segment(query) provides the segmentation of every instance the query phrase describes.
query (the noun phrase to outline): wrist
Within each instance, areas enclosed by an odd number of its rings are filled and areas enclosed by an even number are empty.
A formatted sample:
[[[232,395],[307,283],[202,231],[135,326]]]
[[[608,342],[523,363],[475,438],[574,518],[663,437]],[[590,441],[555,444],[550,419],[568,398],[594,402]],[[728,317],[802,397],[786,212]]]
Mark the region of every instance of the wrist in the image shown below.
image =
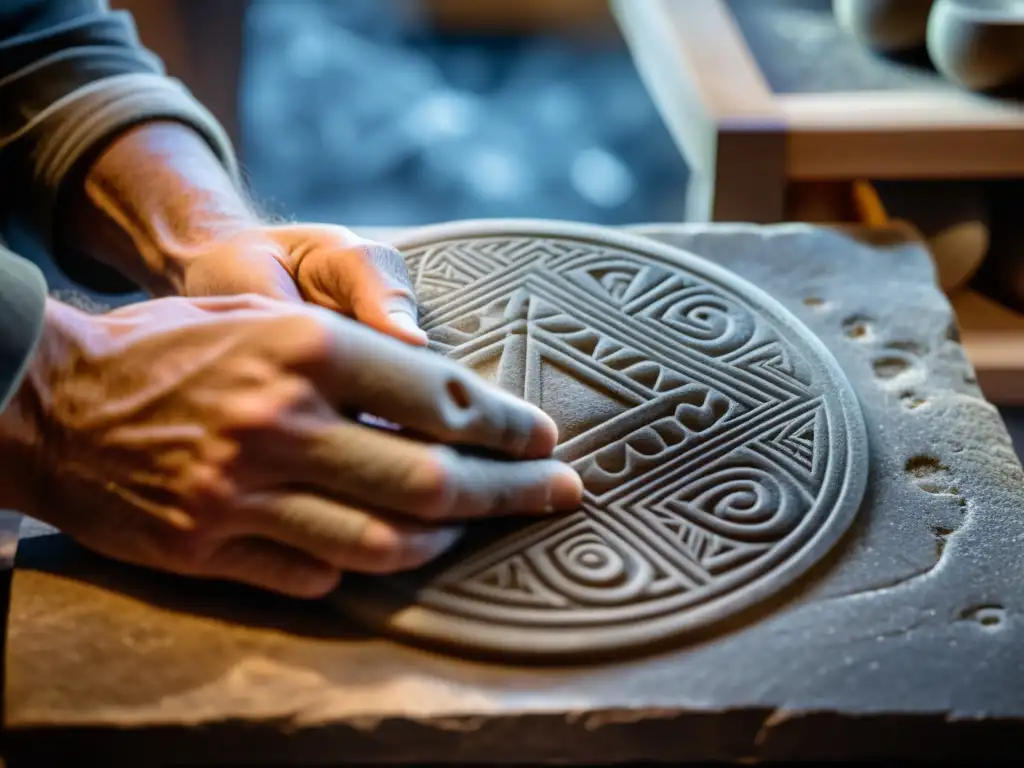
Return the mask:
[[[193,212],[188,221],[169,222],[156,217],[150,220],[148,228],[133,238],[133,246],[138,252],[146,268],[151,281],[147,286],[154,295],[186,295],[187,275],[195,263],[212,252],[216,252],[219,244],[233,241],[260,225],[255,217],[223,215],[201,210]]]
[[[118,269],[155,295],[180,294],[186,269],[212,241],[218,241],[260,224],[258,216],[203,138],[183,124],[147,123],[119,136],[93,164],[85,181],[74,225],[76,240],[84,241],[90,254]]]

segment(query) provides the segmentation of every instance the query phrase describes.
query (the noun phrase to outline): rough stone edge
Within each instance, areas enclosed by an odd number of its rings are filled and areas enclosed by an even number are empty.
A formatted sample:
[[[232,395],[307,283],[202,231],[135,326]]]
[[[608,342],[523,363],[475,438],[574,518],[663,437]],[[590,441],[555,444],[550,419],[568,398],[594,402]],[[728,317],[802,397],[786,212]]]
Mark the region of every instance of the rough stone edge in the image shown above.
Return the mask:
[[[670,763],[698,761],[752,762],[792,759],[813,760],[909,758],[920,759],[1007,759],[1019,757],[1020,722],[1007,720],[960,720],[942,713],[908,716],[842,714],[834,712],[793,713],[781,709],[741,708],[720,711],[614,710],[583,713],[358,720],[319,728],[295,729],[280,720],[257,723],[227,722],[205,728],[48,729],[46,739],[31,739],[29,734],[10,734],[5,752],[9,766],[71,763],[85,753],[107,765],[143,766],[160,764],[158,755],[174,754],[176,764],[231,765],[326,765],[343,763],[404,764],[608,764],[638,761]],[[501,754],[501,745],[520,743],[518,752]],[[515,740],[524,728],[534,735],[529,741]],[[342,761],[330,755],[347,755]]]

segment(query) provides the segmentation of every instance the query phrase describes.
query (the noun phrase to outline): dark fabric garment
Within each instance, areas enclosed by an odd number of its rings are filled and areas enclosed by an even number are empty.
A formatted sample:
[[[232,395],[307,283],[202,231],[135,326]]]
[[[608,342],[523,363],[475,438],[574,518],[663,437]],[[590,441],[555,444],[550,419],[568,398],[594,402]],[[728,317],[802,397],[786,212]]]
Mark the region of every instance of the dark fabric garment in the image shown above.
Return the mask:
[[[72,278],[98,291],[133,290],[131,283],[114,279],[111,271],[61,247],[64,241],[53,233],[61,202],[68,189],[81,184],[89,164],[115,137],[137,124],[152,120],[176,120],[192,127],[205,138],[230,171],[238,177],[232,149],[222,129],[180,83],[165,76],[160,60],[140,45],[132,18],[126,12],[110,10],[106,0],[0,0],[0,218],[37,240]],[[38,340],[46,299],[46,283],[38,269],[5,248],[0,248],[0,409],[17,386]]]

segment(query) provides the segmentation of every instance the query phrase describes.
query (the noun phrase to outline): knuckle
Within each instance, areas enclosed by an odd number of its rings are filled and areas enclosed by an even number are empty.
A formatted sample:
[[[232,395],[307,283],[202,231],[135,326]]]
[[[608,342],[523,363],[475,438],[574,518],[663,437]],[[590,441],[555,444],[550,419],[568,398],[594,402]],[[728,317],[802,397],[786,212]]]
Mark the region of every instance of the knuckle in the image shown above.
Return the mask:
[[[287,376],[280,379],[273,388],[273,400],[281,410],[290,411],[307,405],[315,401],[318,396],[318,390],[309,379],[298,376]]]
[[[254,433],[260,435],[266,432],[279,430],[289,416],[318,402],[319,393],[314,384],[305,376],[278,373],[247,389],[251,391],[238,393],[220,405],[223,422],[222,426],[224,434],[236,438],[248,437]]]
[[[430,519],[442,518],[450,514],[457,489],[452,469],[455,458],[454,452],[446,446],[435,446],[426,451],[423,458],[413,466],[406,480],[406,490],[410,500],[412,513],[421,518]]]

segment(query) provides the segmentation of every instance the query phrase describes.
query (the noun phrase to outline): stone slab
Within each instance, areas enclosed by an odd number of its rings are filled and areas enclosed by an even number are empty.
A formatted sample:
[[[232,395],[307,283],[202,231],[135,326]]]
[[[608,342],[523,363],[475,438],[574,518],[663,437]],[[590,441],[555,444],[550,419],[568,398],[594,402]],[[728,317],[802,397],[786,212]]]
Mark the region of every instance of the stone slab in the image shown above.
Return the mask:
[[[432,348],[547,412],[560,428],[556,456],[577,469],[585,488],[581,509],[572,514],[472,526],[457,548],[426,568],[391,578],[351,577],[335,597],[345,612],[382,631],[478,658],[577,664],[652,652],[652,646],[679,647],[682,636],[707,630],[788,587],[842,539],[861,504],[868,469],[867,438],[856,394],[829,352],[803,323],[757,286],[692,254],[639,237],[589,225],[507,220],[443,224],[418,230],[395,242],[405,255]]]
[[[66,761],[84,755],[135,765],[163,763],[172,749],[175,763],[336,764],[347,762],[590,762],[886,757],[993,757],[1020,754],[1024,719],[1024,475],[996,409],[983,400],[959,343],[950,305],[937,288],[928,254],[900,230],[842,232],[801,226],[669,225],[640,229],[735,270],[775,296],[825,341],[858,393],[868,428],[872,463],[866,499],[851,532],[830,557],[794,588],[747,619],[685,646],[647,658],[580,668],[527,668],[461,661],[360,634],[324,606],[287,602],[234,587],[193,583],[125,568],[91,557],[57,535],[22,536],[13,582],[8,634],[5,722],[9,762],[45,756]]]

